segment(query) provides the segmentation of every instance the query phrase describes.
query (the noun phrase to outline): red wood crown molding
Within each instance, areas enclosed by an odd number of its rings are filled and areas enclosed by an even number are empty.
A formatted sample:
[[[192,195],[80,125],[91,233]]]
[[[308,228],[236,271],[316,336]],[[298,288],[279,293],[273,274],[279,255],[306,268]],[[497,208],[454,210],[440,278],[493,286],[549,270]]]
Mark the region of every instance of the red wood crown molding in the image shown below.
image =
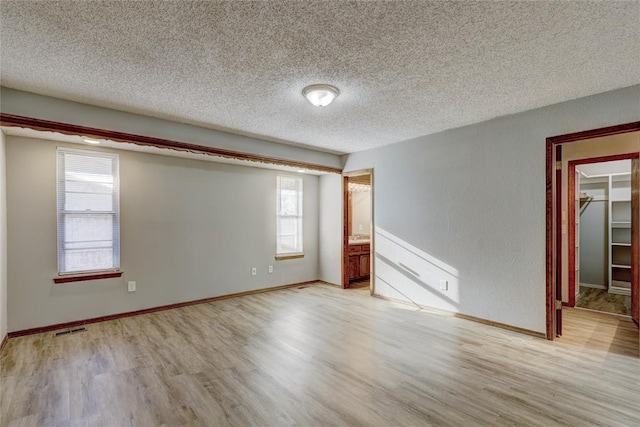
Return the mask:
[[[0,125],[11,127],[20,127],[43,131],[50,131],[70,135],[78,135],[100,139],[108,139],[116,142],[129,143],[146,146],[203,154],[232,159],[264,163],[331,173],[341,173],[342,169],[317,164],[284,159],[253,154],[183,142],[120,132],[34,118],[4,113],[0,113]]]
[[[547,138],[547,143],[554,145],[561,144],[589,139],[639,131],[640,131],[640,121],[629,123],[584,131],[561,135]]]

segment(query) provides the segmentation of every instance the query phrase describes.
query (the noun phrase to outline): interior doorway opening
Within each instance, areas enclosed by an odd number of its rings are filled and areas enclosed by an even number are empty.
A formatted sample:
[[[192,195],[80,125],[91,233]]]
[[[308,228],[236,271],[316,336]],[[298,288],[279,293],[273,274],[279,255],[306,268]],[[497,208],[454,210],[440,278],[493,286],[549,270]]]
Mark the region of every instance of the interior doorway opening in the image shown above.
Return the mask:
[[[373,170],[364,170],[345,174],[343,179],[344,211],[343,260],[343,276],[342,285],[343,289],[356,288],[368,288],[373,296],[374,285],[373,280],[374,275],[373,248],[374,241],[373,202]]]
[[[640,352],[638,321],[640,317],[640,193],[640,121],[627,124],[560,136],[547,139],[547,338],[552,340],[562,336],[562,342],[572,342],[581,345],[602,345],[603,349],[637,356]],[[594,288],[609,296],[628,297],[627,307],[622,299],[623,313],[589,311],[594,307],[580,307],[589,301],[589,294]],[[595,234],[589,236],[587,228],[595,228]],[[563,312],[567,315],[563,326]]]
[[[568,306],[631,317],[631,248],[632,244],[631,231],[631,181],[632,159],[617,160],[585,163],[578,161],[569,161],[569,172],[570,176],[568,196],[573,199],[569,202],[570,222],[573,226],[569,238],[569,257],[570,265]]]

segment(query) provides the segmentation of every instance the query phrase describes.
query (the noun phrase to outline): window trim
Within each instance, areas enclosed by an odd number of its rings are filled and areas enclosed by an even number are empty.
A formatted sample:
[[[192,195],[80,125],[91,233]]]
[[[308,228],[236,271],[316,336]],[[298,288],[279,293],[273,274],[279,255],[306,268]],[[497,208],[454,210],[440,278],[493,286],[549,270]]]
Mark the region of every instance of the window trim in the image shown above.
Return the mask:
[[[277,174],[276,183],[276,251],[275,260],[279,261],[281,260],[298,259],[304,257],[304,211],[303,207],[304,203],[304,178],[301,176],[289,174]],[[301,241],[301,252],[278,252],[278,240],[280,236],[278,229],[279,219],[280,217],[299,218],[300,226],[299,236]],[[278,184],[281,178],[292,178],[300,181],[299,196],[299,215],[280,215],[280,187]]]
[[[74,282],[94,280],[114,278],[118,278],[123,275],[123,271],[110,271],[112,272],[106,271],[99,271],[92,273],[86,273],[82,274],[70,273],[66,275],[60,275],[54,278],[53,280],[55,284],[58,284]]]
[[[57,276],[53,278],[55,284],[118,277],[122,275],[120,268],[120,201],[119,154],[100,150],[88,150],[58,146],[56,152],[56,200],[57,230],[56,234],[57,246]],[[61,153],[72,153],[89,156],[100,156],[115,159],[113,163],[112,174],[114,181],[113,210],[109,212],[92,212],[95,213],[108,214],[112,216],[112,221],[114,225],[112,237],[112,246],[114,266],[104,269],[61,272],[61,257],[64,243],[60,237],[61,222],[66,212],[62,213],[61,205],[64,205],[64,195],[60,195],[60,183],[66,181],[65,175],[61,176],[61,172],[65,174],[65,165],[60,163],[60,157]],[[82,215],[84,212],[73,212]]]

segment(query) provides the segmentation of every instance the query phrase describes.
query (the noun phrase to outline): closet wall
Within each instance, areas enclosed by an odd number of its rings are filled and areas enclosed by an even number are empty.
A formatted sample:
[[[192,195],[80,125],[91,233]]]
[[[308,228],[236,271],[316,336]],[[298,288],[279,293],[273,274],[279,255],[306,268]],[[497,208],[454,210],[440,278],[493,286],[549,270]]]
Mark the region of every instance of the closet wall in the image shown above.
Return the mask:
[[[580,185],[580,192],[594,198],[589,201],[585,201],[580,214],[580,233],[579,237],[580,247],[580,285],[605,289],[608,281],[608,237],[607,233],[608,215],[608,182],[601,179],[590,179],[582,177]]]

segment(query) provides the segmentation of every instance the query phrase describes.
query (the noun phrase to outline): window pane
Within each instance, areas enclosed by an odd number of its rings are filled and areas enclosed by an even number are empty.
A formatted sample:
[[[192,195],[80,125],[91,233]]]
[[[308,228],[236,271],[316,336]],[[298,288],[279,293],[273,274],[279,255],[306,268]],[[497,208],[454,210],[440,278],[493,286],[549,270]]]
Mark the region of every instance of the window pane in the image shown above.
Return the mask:
[[[282,254],[303,253],[302,217],[302,196],[303,182],[302,178],[285,176],[279,175],[277,179],[277,232],[276,245],[277,254]]]
[[[113,194],[113,183],[106,183],[86,181],[76,181],[66,180],[66,191],[69,192],[94,193],[103,194]]]
[[[113,269],[119,267],[119,222],[118,201],[119,193],[118,170],[118,156],[107,153],[58,149],[58,255],[59,273],[65,273]],[[101,214],[93,212],[109,212]]]
[[[93,155],[89,155],[77,153],[71,153],[67,152],[64,159],[65,165],[65,180],[93,181],[111,183],[113,182],[113,160],[112,156],[107,157],[99,154]]]
[[[70,211],[113,211],[113,196],[110,194],[98,194],[76,193],[65,193],[65,210]]]
[[[280,198],[281,198],[280,207],[280,215],[298,215],[298,193],[295,191],[286,190],[282,190]]]
[[[110,247],[103,249],[70,250],[65,250],[65,261],[66,271],[82,271],[101,270],[113,268],[113,251]]]
[[[111,215],[66,214],[64,222],[64,234],[65,242],[79,242],[105,240],[112,240],[113,236],[113,219]]]
[[[295,217],[278,217],[279,225],[279,233],[281,236],[286,235],[293,235],[297,234],[297,227],[298,219]]]

